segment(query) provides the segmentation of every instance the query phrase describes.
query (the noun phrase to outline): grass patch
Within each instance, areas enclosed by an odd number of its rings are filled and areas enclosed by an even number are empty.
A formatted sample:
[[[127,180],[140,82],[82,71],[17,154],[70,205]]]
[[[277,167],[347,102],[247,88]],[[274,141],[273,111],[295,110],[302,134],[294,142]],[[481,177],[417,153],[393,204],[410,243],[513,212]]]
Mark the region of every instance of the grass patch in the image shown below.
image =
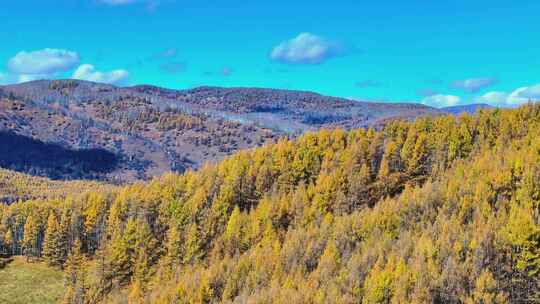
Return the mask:
[[[11,304],[40,304],[57,303],[63,294],[63,274],[60,270],[51,268],[43,263],[27,263],[24,257],[15,257],[11,263],[7,264],[5,268],[0,270],[0,303]]]

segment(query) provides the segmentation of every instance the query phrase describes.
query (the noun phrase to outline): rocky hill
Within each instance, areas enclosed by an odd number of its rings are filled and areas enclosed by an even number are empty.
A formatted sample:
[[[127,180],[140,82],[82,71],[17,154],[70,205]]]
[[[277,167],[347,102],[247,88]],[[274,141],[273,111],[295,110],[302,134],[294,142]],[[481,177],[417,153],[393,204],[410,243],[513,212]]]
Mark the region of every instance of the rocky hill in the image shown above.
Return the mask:
[[[295,136],[309,130],[339,127],[346,129],[382,125],[388,120],[396,118],[411,119],[419,116],[440,114],[440,110],[417,104],[398,104],[362,102],[326,96],[308,92],[252,88],[229,88],[203,87],[187,90],[173,90],[150,86],[121,87],[75,80],[42,80],[15,85],[0,87],[0,167],[57,179],[97,178],[117,182],[147,179],[167,171],[180,171],[201,166],[204,162],[217,160],[238,150],[260,145],[282,136]]]

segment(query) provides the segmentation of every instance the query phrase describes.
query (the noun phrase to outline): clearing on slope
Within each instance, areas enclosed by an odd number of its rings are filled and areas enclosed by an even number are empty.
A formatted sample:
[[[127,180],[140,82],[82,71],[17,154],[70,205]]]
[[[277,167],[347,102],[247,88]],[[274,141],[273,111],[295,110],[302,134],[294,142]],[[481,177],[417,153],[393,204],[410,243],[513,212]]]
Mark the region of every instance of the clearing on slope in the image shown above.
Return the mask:
[[[61,298],[63,294],[63,274],[61,270],[54,269],[47,266],[43,263],[28,263],[25,258],[21,256],[16,256],[12,262],[7,264],[5,268],[0,269],[0,302],[8,304],[40,304],[57,303]]]

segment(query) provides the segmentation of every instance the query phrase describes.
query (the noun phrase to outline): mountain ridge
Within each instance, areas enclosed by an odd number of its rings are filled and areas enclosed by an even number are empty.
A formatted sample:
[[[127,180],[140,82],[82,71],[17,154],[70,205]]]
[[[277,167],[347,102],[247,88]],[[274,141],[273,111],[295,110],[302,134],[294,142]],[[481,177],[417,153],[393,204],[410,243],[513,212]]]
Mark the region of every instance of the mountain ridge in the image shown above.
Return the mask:
[[[107,173],[81,172],[66,173],[67,168],[54,172],[39,169],[35,174],[60,179],[98,178],[118,182],[148,179],[168,171],[184,171],[190,168],[198,168],[204,163],[218,160],[236,151],[261,145],[281,137],[293,137],[305,132],[326,128],[338,128],[349,129],[373,127],[377,128],[394,119],[412,120],[417,117],[444,114],[441,110],[419,104],[381,103],[364,102],[322,95],[315,92],[257,88],[225,88],[206,86],[184,90],[176,90],[147,85],[123,87],[77,80],[39,80],[25,83],[0,87],[0,130],[46,143],[57,144],[67,149],[74,150],[102,149],[115,155],[118,163]],[[11,166],[5,168],[29,173],[28,166]]]

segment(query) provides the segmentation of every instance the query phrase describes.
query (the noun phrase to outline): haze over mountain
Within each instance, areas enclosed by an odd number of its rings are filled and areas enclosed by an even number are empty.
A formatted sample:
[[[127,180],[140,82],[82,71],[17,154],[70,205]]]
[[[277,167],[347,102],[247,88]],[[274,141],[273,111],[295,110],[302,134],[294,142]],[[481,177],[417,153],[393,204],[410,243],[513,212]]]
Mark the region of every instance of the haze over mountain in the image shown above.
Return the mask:
[[[455,114],[468,113],[472,114],[476,113],[479,109],[491,109],[496,107],[486,104],[480,103],[476,103],[474,104],[452,106],[440,108],[441,110],[450,114]]]
[[[123,87],[76,80],[43,80],[0,87],[0,139],[2,143],[0,165],[5,168],[58,179],[97,178],[119,182],[150,178],[171,170],[176,171],[200,167],[205,161],[215,161],[235,151],[260,145],[282,136],[295,136],[304,132],[325,128],[345,128],[378,127],[395,118],[410,119],[425,115],[440,115],[442,111],[425,105],[400,103],[372,103],[325,96],[310,92],[270,89],[202,87],[188,90],[173,90],[146,85]]]

